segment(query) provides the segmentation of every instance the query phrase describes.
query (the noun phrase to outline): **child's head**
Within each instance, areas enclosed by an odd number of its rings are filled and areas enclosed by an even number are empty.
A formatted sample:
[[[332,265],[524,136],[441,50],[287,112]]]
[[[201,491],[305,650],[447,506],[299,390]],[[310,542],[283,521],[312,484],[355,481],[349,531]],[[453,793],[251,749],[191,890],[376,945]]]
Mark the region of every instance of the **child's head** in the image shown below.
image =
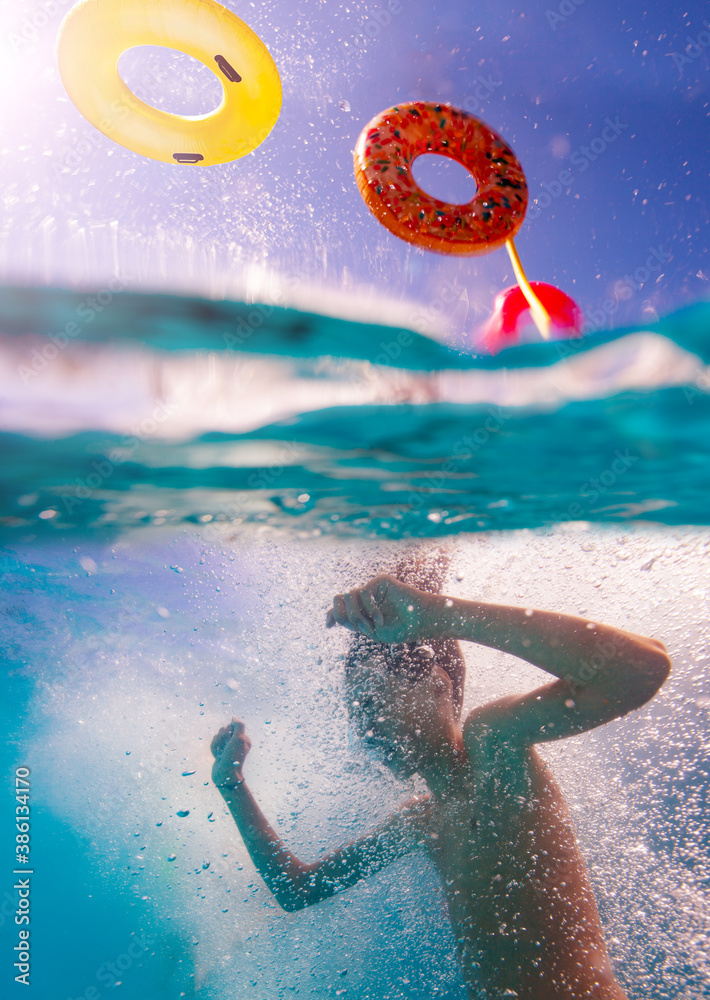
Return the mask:
[[[345,663],[346,679],[352,676],[353,671],[364,664],[384,674],[402,678],[413,684],[421,681],[430,676],[434,668],[438,667],[447,675],[451,683],[452,697],[456,718],[460,717],[463,700],[465,677],[465,662],[456,640],[437,640],[429,642],[394,644],[379,643],[361,634],[353,635]]]
[[[345,664],[348,707],[351,721],[356,731],[396,774],[406,777],[418,770],[419,755],[422,749],[436,744],[449,733],[451,724],[459,720],[461,711],[465,665],[457,643],[453,641],[438,641],[427,644],[412,643],[393,645],[378,643],[364,636],[354,636]]]
[[[465,674],[465,663],[457,642],[448,639],[417,643],[383,644],[357,633],[352,639],[345,665],[350,717],[357,731],[366,738],[368,744],[382,754],[386,763],[395,771],[403,773],[402,765],[408,757],[407,773],[414,772],[414,746],[420,742],[436,740],[437,734],[445,732],[448,723],[459,719],[462,705]],[[448,561],[440,551],[428,555],[417,551],[406,554],[391,574],[397,579],[428,593],[440,593]]]

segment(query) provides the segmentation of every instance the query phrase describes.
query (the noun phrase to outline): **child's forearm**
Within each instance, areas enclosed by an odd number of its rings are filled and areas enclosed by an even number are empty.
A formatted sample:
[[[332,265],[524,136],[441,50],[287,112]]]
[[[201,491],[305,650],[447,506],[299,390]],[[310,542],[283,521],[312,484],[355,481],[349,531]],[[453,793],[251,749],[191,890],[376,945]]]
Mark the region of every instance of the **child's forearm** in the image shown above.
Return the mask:
[[[597,674],[598,666],[590,673],[588,664],[613,661],[632,664],[641,659],[646,662],[650,650],[662,651],[661,645],[645,638],[572,615],[457,599],[437,595],[432,598],[425,617],[425,633],[433,638],[468,640],[515,655],[560,678],[581,686]]]
[[[286,848],[281,839],[268,822],[246,784],[242,782],[234,787],[222,786],[219,789],[233,817],[253,862],[263,879],[282,907],[288,910],[296,909],[301,903],[304,879],[307,875],[307,866],[303,865],[295,855]]]

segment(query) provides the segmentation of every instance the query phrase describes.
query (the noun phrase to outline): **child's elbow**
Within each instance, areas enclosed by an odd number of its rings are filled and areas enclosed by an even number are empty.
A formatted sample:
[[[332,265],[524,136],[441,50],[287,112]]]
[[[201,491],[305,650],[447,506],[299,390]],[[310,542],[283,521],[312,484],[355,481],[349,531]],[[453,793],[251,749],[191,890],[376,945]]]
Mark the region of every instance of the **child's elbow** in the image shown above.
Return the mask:
[[[655,686],[654,693],[664,684],[670,674],[672,667],[672,663],[664,644],[658,640],[654,640],[655,651],[652,657],[652,662],[650,666],[650,670]]]
[[[650,640],[650,644],[646,650],[642,662],[639,679],[638,690],[639,707],[654,697],[666,680],[671,672],[672,664],[665,647],[662,643],[656,640]]]
[[[290,913],[303,909],[308,905],[308,901],[299,897],[283,896],[277,896],[276,901],[283,910]]]
[[[318,903],[332,896],[339,889],[333,884],[329,885],[317,884],[313,882],[285,891],[280,891],[275,897],[281,908],[287,912],[296,912]]]
[[[295,912],[303,909],[319,901],[325,897],[315,892],[312,887],[301,886],[278,891],[274,894],[277,902],[282,909],[287,912]]]

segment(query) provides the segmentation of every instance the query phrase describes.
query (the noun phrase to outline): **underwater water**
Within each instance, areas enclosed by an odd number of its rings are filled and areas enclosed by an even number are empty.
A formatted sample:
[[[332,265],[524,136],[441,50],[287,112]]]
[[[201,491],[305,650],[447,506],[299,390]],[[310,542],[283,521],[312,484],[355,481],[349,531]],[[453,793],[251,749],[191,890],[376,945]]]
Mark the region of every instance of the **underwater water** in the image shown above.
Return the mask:
[[[290,848],[307,861],[369,829],[424,783],[397,780],[350,735],[344,696],[345,631],[324,626],[333,596],[395,566],[404,551],[443,549],[450,561],[443,591],[454,596],[578,614],[664,641],[674,664],[670,679],[644,708],[589,733],[542,747],[572,812],[616,975],[631,1000],[698,1000],[710,994],[709,676],[707,623],[710,592],[710,327],[707,154],[710,34],[706,5],[572,0],[485,4],[465,0],[225,1],[261,37],[277,64],[284,92],[280,118],[265,142],[243,159],[204,168],[158,162],[118,145],[88,122],[65,93],[57,67],[56,37],[71,0],[0,0],[0,196],[0,631],[3,793],[0,797],[0,997],[40,1000],[272,1000],[284,997],[463,1000],[467,996],[440,881],[422,852],[413,854],[349,890],[299,912],[282,911],[257,873],[211,776],[211,737],[235,715],[243,719],[254,744],[245,767],[249,785]],[[464,260],[397,241],[366,209],[353,176],[353,151],[362,127],[387,106],[416,100],[449,102],[490,123],[512,146],[526,174],[531,199],[517,245],[530,279],[552,283],[576,299],[586,319],[580,339],[525,342],[493,356],[480,350],[479,333],[498,293],[515,279],[505,252]],[[217,73],[173,47],[137,45],[120,56],[120,76],[149,105],[181,115],[209,115],[223,94]],[[464,713],[487,700],[537,687],[546,676],[524,661],[469,643]],[[440,156],[421,156],[413,173],[425,191],[459,204],[472,197],[473,177]],[[30,930],[31,984],[17,982],[14,964],[25,926]],[[23,876],[19,848],[28,842],[32,873]],[[32,809],[28,836],[14,794]]]
[[[465,997],[438,878],[417,852],[352,889],[303,912],[283,913],[256,874],[222,799],[210,780],[210,737],[234,715],[244,719],[254,744],[244,772],[267,815],[294,851],[307,860],[370,827],[420,784],[418,778],[403,784],[348,740],[342,669],[348,635],[324,629],[324,617],[332,596],[392,563],[393,542],[299,538],[289,532],[243,525],[215,541],[203,528],[140,527],[110,542],[82,540],[10,545],[3,555],[6,609],[3,617],[5,774],[21,763],[31,768],[33,803],[33,947],[38,957],[29,996],[109,996],[116,987],[124,997],[269,997],[282,996]],[[455,595],[563,610],[664,638],[674,663],[672,678],[644,709],[586,735],[543,747],[567,798],[597,897],[616,972],[631,997],[702,997],[710,984],[706,894],[710,845],[707,836],[707,651],[708,539],[706,530],[562,528],[480,533],[447,540],[451,563],[444,591]],[[484,700],[537,686],[543,677],[534,667],[497,652],[468,645],[465,711]]]
[[[6,373],[35,372],[15,380],[14,406],[4,409],[2,485],[5,773],[30,768],[33,800],[33,996],[96,1000],[98,996],[227,998],[260,996],[465,997],[439,879],[423,855],[414,854],[341,895],[299,913],[283,913],[257,874],[211,778],[210,737],[234,716],[244,718],[254,745],[246,767],[251,788],[291,849],[308,861],[370,828],[422,782],[399,782],[349,740],[342,677],[347,635],[323,627],[332,596],[391,566],[403,544],[443,545],[451,560],[444,591],[452,595],[577,613],[664,640],[674,663],[671,679],[645,708],[593,732],[543,748],[566,795],[594,887],[616,973],[631,997],[700,998],[709,987],[707,714],[708,493],[706,307],[684,310],[646,330],[629,330],[576,342],[525,345],[500,358],[471,357],[412,333],[396,362],[380,356],[401,331],[284,310],[266,321],[241,353],[219,348],[222,328],[235,329],[251,306],[125,295],[114,302],[110,325],[48,359],[41,353],[77,302],[69,293],[5,290],[0,295]],[[464,713],[481,702],[540,684],[537,669],[503,654],[470,645]],[[3,826],[3,857],[12,857],[10,815]],[[12,942],[12,924],[3,917],[2,939]]]

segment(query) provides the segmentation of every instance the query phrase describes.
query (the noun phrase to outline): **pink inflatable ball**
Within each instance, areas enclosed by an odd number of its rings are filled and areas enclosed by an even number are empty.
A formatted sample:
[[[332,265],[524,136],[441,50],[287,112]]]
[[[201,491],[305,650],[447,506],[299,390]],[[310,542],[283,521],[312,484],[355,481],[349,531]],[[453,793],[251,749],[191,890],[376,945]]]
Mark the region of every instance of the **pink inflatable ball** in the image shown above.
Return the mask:
[[[480,330],[477,337],[479,345],[484,346],[493,354],[531,339],[527,337],[521,339],[525,330],[533,324],[529,305],[520,286],[514,285],[500,292],[496,297],[492,314]],[[551,336],[557,340],[580,336],[584,319],[581,310],[571,297],[556,287],[543,282],[530,282],[531,287],[549,315],[551,322]],[[540,335],[536,331],[534,340],[540,340]]]

